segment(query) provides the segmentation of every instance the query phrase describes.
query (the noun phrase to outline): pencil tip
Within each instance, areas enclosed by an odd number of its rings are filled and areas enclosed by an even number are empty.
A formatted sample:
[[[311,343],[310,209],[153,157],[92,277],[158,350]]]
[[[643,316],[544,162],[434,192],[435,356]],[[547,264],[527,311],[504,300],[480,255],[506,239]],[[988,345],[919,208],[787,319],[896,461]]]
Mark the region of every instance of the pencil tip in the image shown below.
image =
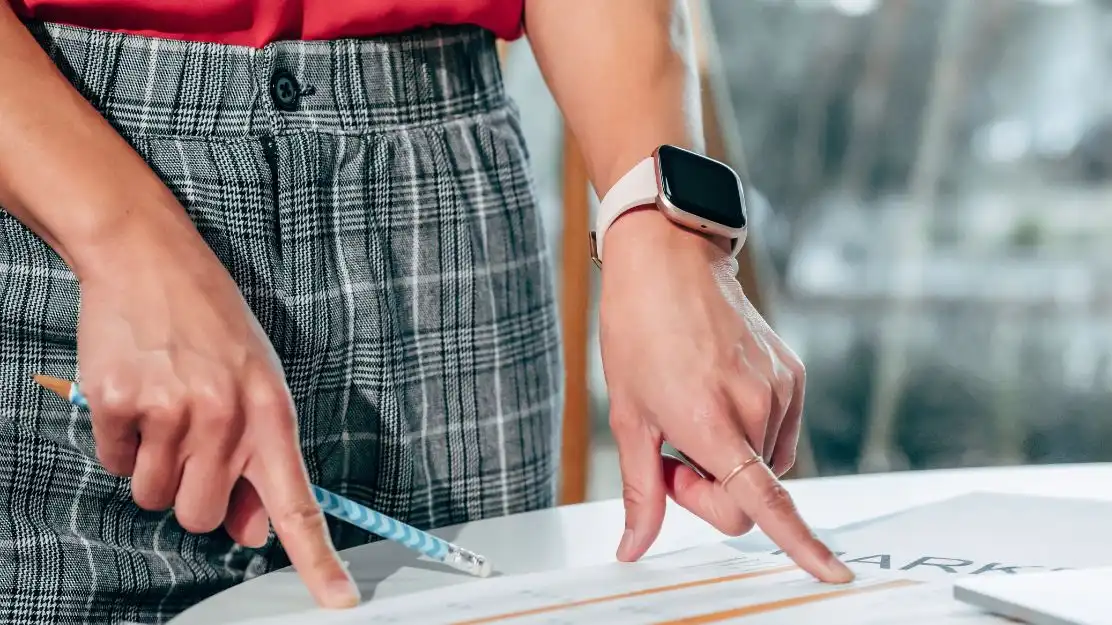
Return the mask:
[[[45,375],[37,374],[32,379],[38,384],[64,398],[68,397],[71,384],[69,381]]]

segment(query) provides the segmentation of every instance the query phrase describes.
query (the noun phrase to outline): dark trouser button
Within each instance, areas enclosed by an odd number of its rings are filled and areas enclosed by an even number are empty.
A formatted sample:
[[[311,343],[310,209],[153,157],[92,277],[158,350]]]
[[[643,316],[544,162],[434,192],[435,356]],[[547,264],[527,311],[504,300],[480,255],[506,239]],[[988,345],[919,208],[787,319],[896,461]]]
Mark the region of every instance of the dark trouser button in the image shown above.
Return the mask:
[[[277,108],[284,111],[293,111],[297,108],[301,94],[301,90],[300,86],[292,74],[285,70],[280,70],[274,74],[270,83],[270,94]]]

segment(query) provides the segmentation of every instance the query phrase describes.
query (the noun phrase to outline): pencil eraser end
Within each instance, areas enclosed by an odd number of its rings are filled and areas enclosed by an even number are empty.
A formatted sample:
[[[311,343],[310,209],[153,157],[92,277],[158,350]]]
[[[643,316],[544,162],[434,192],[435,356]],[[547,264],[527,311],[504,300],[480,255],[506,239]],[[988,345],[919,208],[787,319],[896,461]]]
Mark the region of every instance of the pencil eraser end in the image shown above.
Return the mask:
[[[484,559],[479,566],[477,573],[480,578],[486,578],[490,576],[493,572],[492,567],[489,561]]]

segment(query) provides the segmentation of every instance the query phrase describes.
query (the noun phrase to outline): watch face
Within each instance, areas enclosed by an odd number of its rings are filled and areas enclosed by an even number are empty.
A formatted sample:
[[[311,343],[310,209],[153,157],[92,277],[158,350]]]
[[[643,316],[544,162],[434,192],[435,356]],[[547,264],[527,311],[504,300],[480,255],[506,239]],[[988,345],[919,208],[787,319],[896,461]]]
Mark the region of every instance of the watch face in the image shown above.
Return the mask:
[[[738,177],[730,167],[707,157],[671,145],[662,145],[657,151],[663,197],[677,208],[706,220],[735,230],[746,226],[744,194]]]

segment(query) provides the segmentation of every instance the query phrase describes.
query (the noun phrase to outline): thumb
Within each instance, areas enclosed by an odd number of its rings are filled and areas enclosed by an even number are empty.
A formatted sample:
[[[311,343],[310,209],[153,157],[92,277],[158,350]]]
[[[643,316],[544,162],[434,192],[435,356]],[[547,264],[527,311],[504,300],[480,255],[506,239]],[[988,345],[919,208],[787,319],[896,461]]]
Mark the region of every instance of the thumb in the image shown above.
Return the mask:
[[[623,500],[625,511],[625,528],[617,553],[618,560],[629,562],[637,560],[646,552],[658,535],[663,522],[666,503],[666,492],[663,477],[662,458],[660,452],[662,436],[638,415],[612,406],[610,421],[617,445],[623,486]]]

